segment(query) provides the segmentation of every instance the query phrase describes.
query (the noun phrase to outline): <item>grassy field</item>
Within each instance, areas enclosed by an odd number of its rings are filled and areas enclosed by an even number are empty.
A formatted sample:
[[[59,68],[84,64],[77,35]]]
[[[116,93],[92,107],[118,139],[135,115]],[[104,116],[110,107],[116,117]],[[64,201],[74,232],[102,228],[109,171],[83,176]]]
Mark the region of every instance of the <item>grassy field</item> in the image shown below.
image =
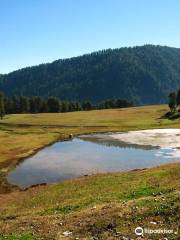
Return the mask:
[[[138,226],[149,228],[161,228],[172,229],[177,232],[179,220],[179,209],[180,163],[172,164],[145,170],[121,173],[103,174],[86,177],[71,181],[66,181],[62,183],[32,188],[25,191],[21,191],[9,185],[6,181],[5,177],[8,171],[14,167],[17,163],[25,157],[34,153],[39,149],[56,141],[67,139],[70,133],[76,134],[96,132],[118,131],[122,131],[153,128],[180,128],[180,120],[171,121],[162,118],[163,114],[168,111],[166,105],[134,108],[83,112],[52,114],[34,114],[8,115],[0,123],[0,222],[0,239],[20,239],[24,240],[45,239],[121,239],[128,237],[135,238],[134,228]],[[168,239],[177,239],[178,234],[167,235]],[[72,234],[65,238],[62,233],[69,230]],[[162,235],[151,236],[151,239],[160,239]],[[149,236],[144,236],[144,239],[150,239]]]
[[[66,127],[70,126],[77,127],[77,126],[90,127],[94,126],[101,127],[117,127],[121,130],[137,129],[158,127],[160,126],[171,125],[169,126],[179,125],[179,120],[173,122],[167,119],[161,119],[164,113],[168,111],[167,105],[137,107],[122,109],[99,110],[87,111],[76,112],[62,113],[57,113],[53,114],[49,113],[39,114],[19,114],[9,115],[5,117],[2,123],[14,125],[18,124],[26,126],[30,125],[39,126],[57,126]]]

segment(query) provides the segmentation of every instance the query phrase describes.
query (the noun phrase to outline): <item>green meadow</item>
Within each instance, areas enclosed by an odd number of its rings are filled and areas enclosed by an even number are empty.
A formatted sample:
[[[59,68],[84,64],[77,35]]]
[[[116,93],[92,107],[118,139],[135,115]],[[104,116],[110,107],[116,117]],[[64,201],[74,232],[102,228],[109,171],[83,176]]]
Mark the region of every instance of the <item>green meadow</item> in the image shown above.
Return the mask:
[[[162,117],[169,108],[165,105],[156,106],[136,107],[124,109],[84,111],[80,112],[47,114],[21,114],[7,115],[0,123],[0,218],[0,239],[30,240],[45,239],[121,239],[124,237],[135,238],[134,229],[138,226],[149,228],[160,228],[173,229],[174,233],[168,236],[163,235],[151,236],[151,239],[158,239],[164,237],[168,237],[168,239],[177,239],[179,223],[179,209],[180,164],[176,163],[148,169],[134,171],[105,174],[99,174],[66,181],[59,183],[35,187],[23,191],[14,186],[9,185],[6,180],[7,173],[26,157],[36,152],[40,149],[59,140],[67,140],[70,133],[76,135],[84,133],[118,131],[122,131],[159,128],[180,128],[180,120],[169,120]],[[66,237],[62,234],[67,231],[71,233]],[[149,239],[149,236],[144,236],[144,239]]]

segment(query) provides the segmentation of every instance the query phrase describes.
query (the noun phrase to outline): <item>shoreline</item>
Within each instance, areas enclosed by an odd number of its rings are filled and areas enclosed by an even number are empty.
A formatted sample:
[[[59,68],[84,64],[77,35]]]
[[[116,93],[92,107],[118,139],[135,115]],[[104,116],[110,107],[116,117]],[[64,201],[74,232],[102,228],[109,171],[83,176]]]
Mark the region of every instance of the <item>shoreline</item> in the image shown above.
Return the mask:
[[[8,189],[13,190],[25,191],[28,189],[44,185],[49,185],[54,183],[43,182],[45,183],[33,184],[32,186],[24,187],[26,188],[21,188],[16,185],[10,184],[7,180],[7,176],[10,171],[17,166],[23,161],[30,157],[35,155],[35,154],[43,149],[48,147],[58,142],[68,141],[72,140],[67,137],[65,138],[58,137],[58,138],[51,142],[37,149],[36,149],[30,154],[26,156],[16,159],[10,167],[4,171],[4,179],[3,177],[4,182]],[[129,131],[119,132],[115,131],[97,132],[99,131],[83,134],[78,134],[80,133],[74,134],[74,137],[78,137],[82,136],[93,135],[100,134],[98,135],[108,134],[110,134],[106,136],[110,139],[119,134],[124,134],[128,132],[136,132],[134,133],[145,131],[150,131],[157,130],[157,133],[159,129],[147,129],[145,130],[133,131]],[[145,169],[149,169],[160,166],[165,165],[167,165],[167,163],[162,165],[153,166],[145,168],[132,169],[132,170],[115,171],[114,173],[119,173],[135,171],[141,171]],[[107,175],[112,173],[114,172],[103,172],[101,173],[96,173],[99,174],[107,174]],[[68,180],[75,180],[79,178],[84,177],[84,175],[83,175],[76,178],[70,179]],[[97,174],[90,174],[86,176],[92,176]],[[119,138],[115,138],[115,141],[119,141]],[[60,183],[65,181],[57,181],[59,182],[54,182],[56,183]],[[179,130],[180,133],[180,129],[177,129],[173,128],[173,130]],[[1,170],[1,174],[3,171],[3,167]],[[174,164],[172,163],[168,163],[169,164]],[[166,129],[166,130],[168,129],[164,128],[162,129]],[[179,161],[175,161],[175,163],[177,162]]]
[[[47,183],[43,182],[45,183],[34,184],[28,187],[22,188],[19,187],[15,185],[9,184],[11,186],[15,188],[13,189],[20,192],[29,191],[27,190],[38,188],[43,186],[48,187],[53,185],[64,184],[69,182],[70,183],[83,180],[83,179],[88,178],[92,179],[97,177],[104,176],[109,176],[119,174],[130,174],[134,172],[137,172],[152,171],[156,169],[163,168],[169,168],[170,166],[179,165],[180,165],[180,161],[174,161],[176,162],[166,163],[154,166],[143,168],[137,168],[130,170],[117,171],[107,172],[101,172],[93,174],[85,175],[80,176],[75,178],[69,179],[64,180],[55,182]],[[0,195],[2,194],[1,192]]]

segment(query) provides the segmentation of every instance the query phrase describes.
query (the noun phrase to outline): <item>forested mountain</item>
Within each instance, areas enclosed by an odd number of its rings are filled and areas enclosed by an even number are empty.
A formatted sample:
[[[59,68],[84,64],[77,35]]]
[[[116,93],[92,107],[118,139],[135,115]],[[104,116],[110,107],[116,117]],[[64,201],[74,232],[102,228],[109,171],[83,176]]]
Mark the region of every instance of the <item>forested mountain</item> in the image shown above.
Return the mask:
[[[5,75],[0,75],[0,88],[6,95],[43,96],[56,96],[63,100],[89,100],[96,103],[106,99],[117,98],[125,98],[139,104],[149,104],[166,102],[169,92],[180,87],[180,49],[167,47],[148,45],[130,48],[111,49],[95,52],[94,53],[62,60],[58,60],[48,64],[43,64],[36,66],[24,68]]]

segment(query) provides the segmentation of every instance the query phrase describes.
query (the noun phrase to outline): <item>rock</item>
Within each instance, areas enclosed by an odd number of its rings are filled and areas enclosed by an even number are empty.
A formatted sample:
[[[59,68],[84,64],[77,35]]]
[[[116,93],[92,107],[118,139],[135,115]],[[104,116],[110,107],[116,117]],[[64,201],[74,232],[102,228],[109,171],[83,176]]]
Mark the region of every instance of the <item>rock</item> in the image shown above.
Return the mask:
[[[158,222],[152,221],[149,223],[156,225],[157,223]]]
[[[99,238],[97,237],[93,237],[92,240],[99,240]]]
[[[110,223],[107,225],[107,229],[112,230],[116,228],[116,224],[112,223]]]
[[[128,237],[122,236],[122,238],[120,239],[125,240],[130,240],[130,238]]]
[[[66,237],[70,236],[71,234],[72,236],[72,232],[68,231],[64,231],[66,232],[63,232],[63,235]]]

